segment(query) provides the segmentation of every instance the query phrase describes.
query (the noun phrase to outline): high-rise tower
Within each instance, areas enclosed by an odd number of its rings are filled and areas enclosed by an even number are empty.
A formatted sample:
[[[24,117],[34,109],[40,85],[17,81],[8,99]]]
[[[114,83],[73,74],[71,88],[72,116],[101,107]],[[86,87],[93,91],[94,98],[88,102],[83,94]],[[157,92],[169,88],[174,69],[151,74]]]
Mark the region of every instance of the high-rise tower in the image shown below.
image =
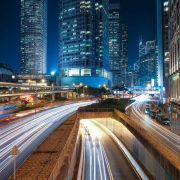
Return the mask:
[[[166,99],[169,96],[167,91],[168,89],[168,84],[169,66],[169,38],[168,40],[169,34],[169,0],[157,0],[157,36],[158,54],[158,84],[161,88],[161,101],[164,95],[164,88],[162,87],[166,87]]]
[[[21,0],[21,74],[45,74],[47,71],[47,0]]]
[[[88,0],[83,1],[79,0],[70,1],[64,0],[60,0],[59,32],[59,68],[61,76],[61,85],[67,85],[72,86],[72,84],[81,84],[90,86],[94,87],[98,87],[104,84],[108,85],[108,81],[109,59],[109,25],[108,21],[109,11],[109,0]]]
[[[124,85],[127,86],[128,70],[128,26],[127,24],[123,24],[121,25],[122,29],[122,73],[124,81]]]
[[[173,1],[171,0],[169,2],[170,20],[170,33],[169,35],[170,51],[169,75],[169,98],[171,105],[175,106],[177,109],[178,110],[179,110],[180,104],[180,15],[179,11],[180,7],[180,0]]]
[[[113,86],[121,85],[125,83],[125,80],[123,79],[122,68],[123,64],[122,57],[122,30],[121,26],[122,22],[122,17],[121,13],[120,4],[115,3],[109,5],[109,45],[109,55],[110,71],[112,72],[113,78]]]

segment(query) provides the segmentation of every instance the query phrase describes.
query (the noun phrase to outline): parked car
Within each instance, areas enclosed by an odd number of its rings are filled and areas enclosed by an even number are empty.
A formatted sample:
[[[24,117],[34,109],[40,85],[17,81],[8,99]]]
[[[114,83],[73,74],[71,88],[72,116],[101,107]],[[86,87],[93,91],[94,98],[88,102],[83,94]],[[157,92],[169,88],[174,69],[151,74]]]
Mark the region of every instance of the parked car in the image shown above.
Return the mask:
[[[157,114],[156,116],[156,120],[162,124],[169,125],[170,123],[170,122],[169,118],[168,118],[161,114]]]
[[[149,107],[147,108],[146,106],[145,110],[145,114],[149,114],[150,108]]]
[[[156,111],[151,110],[149,113],[149,116],[154,119],[156,118]]]

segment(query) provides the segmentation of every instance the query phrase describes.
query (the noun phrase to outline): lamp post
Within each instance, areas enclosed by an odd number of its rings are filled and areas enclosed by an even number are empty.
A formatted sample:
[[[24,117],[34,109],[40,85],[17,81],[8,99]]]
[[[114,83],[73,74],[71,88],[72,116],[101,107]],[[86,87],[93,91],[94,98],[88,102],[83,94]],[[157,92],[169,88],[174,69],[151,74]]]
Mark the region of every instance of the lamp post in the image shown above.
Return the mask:
[[[87,88],[89,86],[83,86],[83,96],[84,94],[84,88]]]
[[[31,79],[28,80],[29,86],[31,82]]]
[[[81,83],[78,85],[77,84],[77,87],[75,83],[73,83],[74,88],[76,86],[77,88],[77,92],[78,94],[79,87],[84,85]]]

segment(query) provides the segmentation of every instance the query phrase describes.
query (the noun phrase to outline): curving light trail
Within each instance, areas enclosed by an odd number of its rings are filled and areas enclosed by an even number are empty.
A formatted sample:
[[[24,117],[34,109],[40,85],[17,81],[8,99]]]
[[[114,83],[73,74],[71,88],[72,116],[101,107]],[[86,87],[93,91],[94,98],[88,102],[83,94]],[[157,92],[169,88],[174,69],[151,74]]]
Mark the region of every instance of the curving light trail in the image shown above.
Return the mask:
[[[142,108],[144,104],[144,99],[138,98],[135,103],[131,106],[131,109],[133,117],[131,116],[129,117],[138,123],[142,126],[157,138],[159,138],[168,148],[172,150],[172,152],[179,156],[180,158],[180,140],[179,136],[178,136],[165,128],[161,125],[155,122],[149,117],[142,112]]]
[[[79,107],[88,105],[93,103],[95,102],[83,102],[81,103],[77,103],[63,106],[52,109],[35,115],[24,119],[24,120],[20,121],[16,123],[12,124],[6,128],[0,131],[0,173],[5,170],[6,170],[13,160],[13,157],[9,155],[12,148],[16,145],[20,151],[20,152],[24,152],[31,144],[33,142],[39,137],[41,136],[43,132],[44,132],[50,128],[57,122],[57,126],[62,123],[63,123],[65,117],[74,113]]]
[[[85,173],[85,179],[88,180],[109,180],[107,179],[113,180],[111,170],[108,165],[109,165],[107,158],[105,158],[105,151],[103,151],[103,148],[101,142],[99,138],[99,135],[95,128],[94,128],[89,120],[83,120],[81,123],[86,130],[85,137],[86,135],[86,142],[85,140],[86,146],[86,153],[84,154],[90,154],[90,157],[87,156],[86,158],[90,158],[90,161],[86,161],[85,162],[85,166],[87,166]],[[90,162],[90,165],[89,163]]]

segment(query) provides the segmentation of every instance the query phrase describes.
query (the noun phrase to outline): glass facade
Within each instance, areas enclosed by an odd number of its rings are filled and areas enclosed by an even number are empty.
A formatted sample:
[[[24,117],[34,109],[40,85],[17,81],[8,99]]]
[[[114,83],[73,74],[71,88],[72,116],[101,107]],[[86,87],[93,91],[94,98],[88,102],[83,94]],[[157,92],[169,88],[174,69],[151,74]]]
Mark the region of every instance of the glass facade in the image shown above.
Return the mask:
[[[160,98],[162,102],[164,95],[167,99],[169,95],[168,90],[169,89],[168,85],[169,67],[169,0],[157,0],[157,36],[158,54],[158,86],[162,87],[161,88],[161,94]],[[166,87],[166,93],[164,94],[164,87]]]
[[[113,78],[113,86],[121,85],[124,84],[125,80],[123,78],[123,72],[122,68],[123,64],[122,53],[122,31],[121,27],[122,21],[122,17],[120,8],[120,4],[110,4],[109,7],[110,8],[109,11],[109,55],[110,71],[112,72]]]
[[[152,86],[157,86],[158,82],[157,80],[158,74],[158,47],[156,45],[150,46],[150,44],[154,44],[153,43],[149,43],[149,40],[146,44],[149,46],[145,47],[148,49],[147,53],[141,56],[140,59],[140,86],[144,86],[146,87],[147,85],[152,83],[152,81],[154,82]],[[152,41],[150,42],[154,42],[156,41]]]
[[[21,0],[21,74],[45,74],[47,71],[47,18],[47,0]]]
[[[78,0],[70,1],[64,0],[60,0],[59,30],[59,69],[61,73],[62,78],[65,77],[105,77],[105,72],[109,70],[109,35],[108,31],[109,25],[108,19],[109,9],[108,0],[92,0],[86,1]]]
[[[128,73],[128,28],[127,24],[122,24],[121,28],[122,26],[122,77],[124,81],[124,83],[127,87],[128,81],[127,83]]]

